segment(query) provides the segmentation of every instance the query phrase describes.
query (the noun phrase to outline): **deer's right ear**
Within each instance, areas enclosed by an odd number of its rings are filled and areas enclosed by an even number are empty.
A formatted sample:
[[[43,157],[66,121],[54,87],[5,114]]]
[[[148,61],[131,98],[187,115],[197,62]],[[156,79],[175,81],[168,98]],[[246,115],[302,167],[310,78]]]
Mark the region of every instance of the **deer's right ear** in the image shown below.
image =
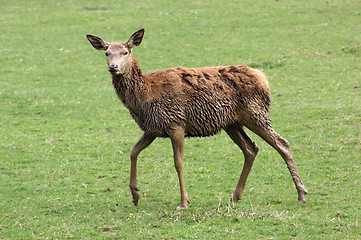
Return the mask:
[[[89,35],[86,35],[87,38],[94,48],[98,50],[107,50],[108,48],[108,43],[104,41],[104,40],[99,37],[88,34]]]

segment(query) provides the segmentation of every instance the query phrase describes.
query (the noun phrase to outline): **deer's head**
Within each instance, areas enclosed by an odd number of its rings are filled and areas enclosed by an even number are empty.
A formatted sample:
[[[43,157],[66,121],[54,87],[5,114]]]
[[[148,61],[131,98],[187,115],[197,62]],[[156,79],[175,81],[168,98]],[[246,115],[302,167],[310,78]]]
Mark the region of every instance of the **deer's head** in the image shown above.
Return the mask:
[[[112,75],[116,75],[123,74],[131,70],[132,63],[132,59],[131,52],[133,48],[139,45],[142,41],[144,33],[144,29],[140,29],[131,36],[127,42],[107,42],[99,37],[88,34],[86,36],[94,48],[98,50],[104,50],[107,59],[108,65],[108,70]]]

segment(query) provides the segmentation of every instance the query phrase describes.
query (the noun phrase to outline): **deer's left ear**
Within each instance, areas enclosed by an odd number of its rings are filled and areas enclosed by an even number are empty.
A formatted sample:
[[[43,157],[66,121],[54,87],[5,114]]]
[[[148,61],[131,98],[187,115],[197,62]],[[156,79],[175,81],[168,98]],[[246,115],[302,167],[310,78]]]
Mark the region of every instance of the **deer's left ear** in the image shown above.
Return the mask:
[[[145,29],[144,31],[144,29],[140,29],[131,36],[128,41],[127,44],[131,50],[134,47],[139,46],[142,41],[144,34]]]

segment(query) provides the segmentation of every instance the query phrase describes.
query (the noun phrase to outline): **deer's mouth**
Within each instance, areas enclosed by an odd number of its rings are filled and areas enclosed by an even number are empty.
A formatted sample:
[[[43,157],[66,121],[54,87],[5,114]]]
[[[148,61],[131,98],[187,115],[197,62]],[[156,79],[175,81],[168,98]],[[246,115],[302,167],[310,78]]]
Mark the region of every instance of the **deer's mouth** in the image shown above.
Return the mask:
[[[119,75],[120,73],[120,71],[116,70],[109,70],[109,72],[113,75]]]

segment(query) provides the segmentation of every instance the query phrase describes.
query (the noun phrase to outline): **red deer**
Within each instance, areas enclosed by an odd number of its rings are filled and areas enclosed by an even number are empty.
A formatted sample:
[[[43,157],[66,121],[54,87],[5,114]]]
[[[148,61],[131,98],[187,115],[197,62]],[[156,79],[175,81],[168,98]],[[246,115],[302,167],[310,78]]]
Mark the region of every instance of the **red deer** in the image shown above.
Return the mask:
[[[144,34],[144,28],[133,34],[127,42],[107,42],[98,37],[91,35],[86,36],[95,49],[105,51],[108,64],[108,70],[112,76],[112,82],[118,96],[144,133],[131,151],[130,187],[133,198],[133,202],[136,206],[140,197],[136,179],[136,167],[138,154],[152,143],[158,137],[165,137],[170,138],[173,148],[175,168],[179,178],[181,198],[180,205],[175,209],[183,209],[188,207],[189,200],[182,171],[183,167],[184,137],[202,137],[214,135],[223,129],[243,152],[245,161],[238,183],[232,197],[233,202],[240,200],[248,176],[259,149],[244,130],[244,126],[258,135],[279,152],[286,163],[292,177],[298,193],[298,202],[305,203],[307,191],[297,171],[288,142],[274,131],[272,127],[269,113],[270,97],[270,90],[267,78],[262,72],[245,65],[192,68],[179,67],[155,71],[147,74],[143,74],[136,59],[131,54],[132,49],[141,44]]]

